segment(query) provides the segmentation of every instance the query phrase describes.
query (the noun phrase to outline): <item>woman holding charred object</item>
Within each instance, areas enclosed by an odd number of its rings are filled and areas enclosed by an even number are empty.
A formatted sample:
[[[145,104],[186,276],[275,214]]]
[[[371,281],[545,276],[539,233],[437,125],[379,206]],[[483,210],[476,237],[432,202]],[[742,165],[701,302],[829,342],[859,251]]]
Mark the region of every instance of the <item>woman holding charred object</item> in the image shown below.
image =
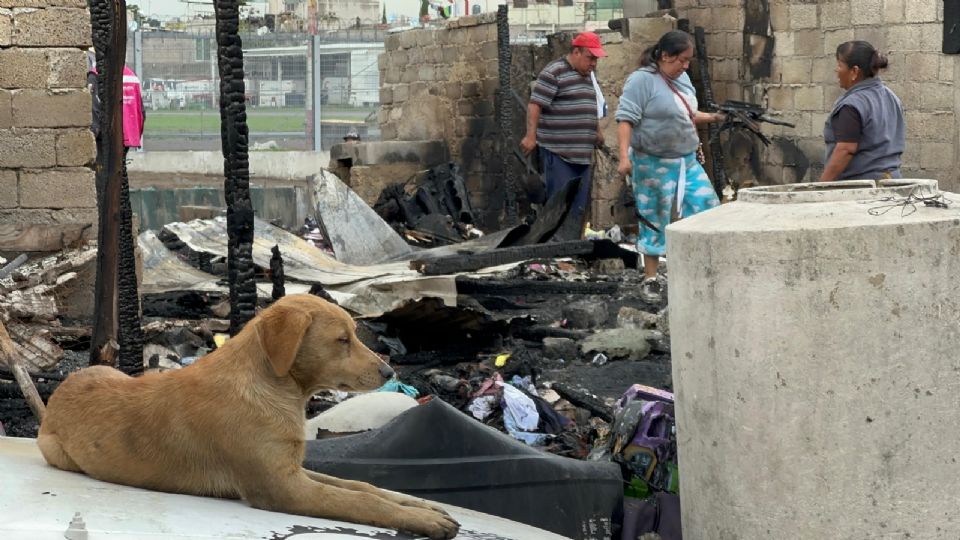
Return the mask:
[[[848,41],[838,46],[836,53],[837,64],[835,69],[840,87],[846,91],[837,99],[825,124],[824,137],[826,148],[825,167],[820,180],[869,179],[900,178],[901,156],[905,147],[905,128],[903,107],[898,97],[878,78],[878,72],[888,66],[888,59],[866,41]]]
[[[641,225],[636,247],[644,256],[644,279],[641,286],[641,295],[648,302],[657,303],[662,300],[662,283],[658,275],[659,258],[665,254],[665,229],[672,219],[690,216],[719,205],[719,201],[708,176],[702,167],[702,152],[696,125],[724,120],[724,114],[699,112],[696,93],[686,70],[695,51],[692,37],[684,31],[670,31],[662,36],[657,43],[642,53],[640,68],[627,78],[615,117],[618,124],[619,153],[620,157],[618,169],[632,188]]]

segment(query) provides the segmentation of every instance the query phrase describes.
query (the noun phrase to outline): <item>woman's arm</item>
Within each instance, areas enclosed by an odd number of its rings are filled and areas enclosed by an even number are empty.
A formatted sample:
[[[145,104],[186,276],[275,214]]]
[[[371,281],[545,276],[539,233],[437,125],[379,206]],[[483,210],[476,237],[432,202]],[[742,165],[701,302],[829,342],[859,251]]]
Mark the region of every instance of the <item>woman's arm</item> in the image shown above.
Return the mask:
[[[619,151],[619,158],[618,173],[627,177],[628,183],[632,172],[632,164],[629,155],[629,149],[632,136],[633,124],[626,120],[618,121],[617,131]]]
[[[858,143],[854,142],[837,142],[821,176],[819,181],[831,181],[836,180],[845,169],[852,159],[858,148]]]
[[[707,112],[697,111],[694,118],[694,124],[699,125],[706,124],[723,121],[726,119],[726,115],[721,112],[705,113]]]

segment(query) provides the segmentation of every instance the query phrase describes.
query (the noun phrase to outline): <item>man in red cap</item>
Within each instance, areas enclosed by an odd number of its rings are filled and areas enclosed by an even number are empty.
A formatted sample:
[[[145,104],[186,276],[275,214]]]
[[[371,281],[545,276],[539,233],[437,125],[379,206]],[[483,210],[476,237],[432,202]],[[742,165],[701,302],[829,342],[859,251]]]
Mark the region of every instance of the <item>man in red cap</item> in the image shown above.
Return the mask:
[[[591,75],[596,67],[598,58],[606,56],[598,36],[592,32],[582,32],[571,41],[572,49],[565,57],[551,63],[541,71],[532,90],[528,108],[526,136],[520,142],[521,149],[527,155],[539,146],[548,199],[575,178],[580,178],[581,183],[568,215],[559,233],[560,239],[578,239],[582,233],[584,218],[591,186],[591,168],[594,148],[604,142],[598,121],[598,99]]]

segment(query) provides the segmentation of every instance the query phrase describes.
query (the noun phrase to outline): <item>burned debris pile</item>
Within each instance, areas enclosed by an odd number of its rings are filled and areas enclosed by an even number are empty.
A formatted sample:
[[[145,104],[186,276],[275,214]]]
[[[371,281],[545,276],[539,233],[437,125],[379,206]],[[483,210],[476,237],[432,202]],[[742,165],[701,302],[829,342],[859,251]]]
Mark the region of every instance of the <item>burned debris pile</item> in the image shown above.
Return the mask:
[[[383,421],[335,434],[324,416],[347,404],[360,409],[369,406],[337,391],[321,392],[308,403],[307,417],[325,429],[308,429],[308,439],[372,433],[394,417],[436,400],[473,426],[487,425],[533,453],[609,463],[625,450],[619,444],[617,402],[634,383],[668,391],[672,388],[666,309],[641,297],[637,253],[616,234],[591,231],[592,240],[557,241],[554,237],[564,222],[577,182],[545,203],[539,215],[512,228],[469,239],[472,216],[456,166],[442,166],[423,173],[414,192],[386,190],[375,212],[333,175],[325,171],[314,179],[317,210],[315,226],[326,248],[267,222],[255,220],[252,256],[258,305],[266,306],[284,294],[313,293],[336,303],[355,316],[361,341],[388,360],[399,376],[378,391],[379,395],[405,394],[406,400],[383,400],[375,417]],[[146,370],[183,369],[230,338],[226,219],[217,217],[166,224],[159,232],[145,231],[137,237]],[[68,373],[88,363],[89,322],[66,316],[78,289],[82,291],[97,250],[87,246],[24,264],[0,279],[0,313],[39,397],[45,400]],[[10,368],[0,368],[0,421],[9,435],[34,436],[38,427],[21,383]],[[623,491],[615,466],[606,493]],[[411,246],[410,239],[422,240],[433,248]],[[455,427],[437,425],[438,432]]]

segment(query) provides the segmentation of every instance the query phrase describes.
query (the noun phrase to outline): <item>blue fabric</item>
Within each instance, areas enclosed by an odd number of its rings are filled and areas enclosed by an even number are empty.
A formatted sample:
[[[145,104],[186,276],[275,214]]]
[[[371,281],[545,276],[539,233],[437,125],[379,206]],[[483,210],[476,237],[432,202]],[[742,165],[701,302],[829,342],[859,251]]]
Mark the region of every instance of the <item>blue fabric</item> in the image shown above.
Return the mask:
[[[641,216],[657,227],[658,232],[641,222],[637,243],[638,250],[645,255],[662,256],[666,253],[666,242],[665,229],[670,222],[672,209],[676,200],[682,160],[686,167],[685,189],[680,213],[681,217],[688,217],[720,205],[719,201],[708,176],[696,158],[695,152],[680,158],[662,158],[642,153],[631,151],[632,174],[631,179],[637,210]]]
[[[587,207],[591,182],[591,164],[584,165],[567,162],[556,154],[540,146],[540,153],[543,169],[547,200],[569,183],[573,179],[579,177],[581,180],[578,191],[566,220],[573,220],[580,222]]]
[[[392,379],[376,390],[378,392],[392,392],[403,393],[414,398],[418,397],[419,393],[417,389],[398,380]]]

